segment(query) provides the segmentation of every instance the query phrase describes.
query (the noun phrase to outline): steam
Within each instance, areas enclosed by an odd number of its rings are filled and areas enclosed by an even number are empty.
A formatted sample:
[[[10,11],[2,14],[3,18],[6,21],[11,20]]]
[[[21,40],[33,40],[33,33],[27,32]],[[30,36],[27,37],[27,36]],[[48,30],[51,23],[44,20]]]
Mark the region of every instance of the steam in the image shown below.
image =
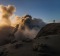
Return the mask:
[[[15,35],[17,37],[15,38],[22,39],[27,38],[34,39],[38,32],[45,24],[42,19],[32,18],[32,16],[30,15],[25,15],[21,17],[16,17],[14,22],[15,22],[16,25],[18,23],[20,25],[18,30]]]
[[[15,11],[15,7],[11,5],[6,6],[2,5],[0,5],[0,9],[1,15],[0,13],[1,18],[0,19],[0,23],[3,24],[10,25],[11,24],[10,20],[10,16],[12,16]]]
[[[0,5],[0,13],[1,11],[0,16],[1,16],[0,19],[0,26],[4,26],[2,27],[0,27],[1,31],[0,29],[0,45],[1,43],[5,43],[5,41],[3,40],[7,40],[5,39],[9,38],[9,34],[11,34],[16,27],[15,27],[18,23],[19,25],[19,26],[18,30],[14,33],[16,39],[18,40],[22,40],[28,38],[30,39],[34,39],[38,32],[45,24],[45,23],[42,19],[34,18],[30,15],[18,16],[14,16],[12,19],[12,15],[14,15],[14,13],[16,10],[16,8],[15,7],[11,5],[5,6],[4,5]],[[12,40],[14,38],[13,36]],[[3,41],[4,41],[4,42],[3,42]]]

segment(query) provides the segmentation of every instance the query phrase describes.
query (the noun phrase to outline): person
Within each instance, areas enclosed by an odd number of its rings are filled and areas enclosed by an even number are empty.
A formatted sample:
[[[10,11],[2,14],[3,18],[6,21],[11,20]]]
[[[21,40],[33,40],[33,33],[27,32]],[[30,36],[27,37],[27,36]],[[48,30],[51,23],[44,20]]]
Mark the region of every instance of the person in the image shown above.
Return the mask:
[[[53,23],[55,23],[55,20],[53,20]]]

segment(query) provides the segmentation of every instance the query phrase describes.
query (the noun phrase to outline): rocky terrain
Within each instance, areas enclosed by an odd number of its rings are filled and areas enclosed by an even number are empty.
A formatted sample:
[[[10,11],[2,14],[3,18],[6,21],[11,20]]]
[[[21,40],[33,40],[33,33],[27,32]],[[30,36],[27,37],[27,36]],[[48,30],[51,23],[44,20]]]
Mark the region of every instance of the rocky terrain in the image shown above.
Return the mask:
[[[60,32],[60,23],[50,23],[52,24],[48,24],[41,29],[38,33],[36,37],[37,38],[31,39],[27,38],[23,40],[18,40],[20,41],[16,40],[15,40],[6,44],[0,46],[0,56],[60,56],[60,34],[59,36]]]
[[[49,24],[48,24],[39,31],[34,41],[33,47],[34,51],[39,52],[39,55],[46,56],[60,56],[59,52],[60,54],[60,34],[59,36],[60,32],[60,23],[51,23]]]
[[[40,30],[36,37],[44,36],[51,35],[60,34],[60,23],[52,23],[48,24]]]

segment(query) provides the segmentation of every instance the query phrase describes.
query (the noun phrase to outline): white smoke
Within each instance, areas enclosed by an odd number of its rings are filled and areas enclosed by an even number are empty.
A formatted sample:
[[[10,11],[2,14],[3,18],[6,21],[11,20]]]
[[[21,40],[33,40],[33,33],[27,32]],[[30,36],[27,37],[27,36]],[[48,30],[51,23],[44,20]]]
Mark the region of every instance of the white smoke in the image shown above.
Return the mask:
[[[10,20],[10,16],[12,16],[15,11],[15,7],[11,5],[6,6],[2,5],[0,5],[0,13],[1,11],[0,17],[1,15],[0,20],[0,25],[3,24],[11,25],[9,24],[11,24]]]
[[[26,38],[30,38],[31,39],[35,38],[35,37],[40,29],[45,25],[45,24],[42,19],[36,19],[38,18],[33,19],[31,15],[27,15],[20,17],[16,17],[14,22],[15,22],[16,25],[18,23],[19,24],[19,28],[15,35],[17,39],[18,38],[19,40],[19,38],[22,39],[25,37]]]
[[[14,33],[16,39],[21,40],[25,39],[26,38],[34,39],[38,32],[45,24],[43,20],[35,18],[36,19],[32,18],[32,16],[31,15],[19,16],[14,16],[12,19],[11,16],[15,14],[12,14],[15,12],[16,8],[14,6],[10,5],[6,6],[2,5],[0,5],[0,13],[1,11],[0,16],[1,16],[0,19],[0,25],[4,26],[2,28],[1,30],[1,28],[0,26],[1,31],[0,29],[0,39],[2,42],[0,42],[1,43],[4,41],[4,39],[9,38],[9,36],[8,35],[12,33],[13,29],[15,29],[15,27],[18,23],[19,25],[19,27],[17,31],[15,32],[17,33]],[[6,25],[7,25],[7,26],[6,27]],[[4,35],[3,36],[3,34],[4,34]],[[2,39],[1,40],[1,38],[2,38]],[[6,42],[4,42],[4,43],[5,43]],[[2,41],[2,40],[3,40],[3,41]]]

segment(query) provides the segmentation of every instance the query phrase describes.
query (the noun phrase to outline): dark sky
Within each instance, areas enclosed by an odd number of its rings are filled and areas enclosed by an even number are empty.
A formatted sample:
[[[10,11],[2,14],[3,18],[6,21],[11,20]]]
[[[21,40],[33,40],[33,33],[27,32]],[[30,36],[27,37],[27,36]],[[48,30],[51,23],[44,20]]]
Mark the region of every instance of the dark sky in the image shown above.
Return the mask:
[[[14,14],[21,16],[27,14],[29,14],[33,16],[31,17],[41,18],[42,19],[46,22],[52,22],[55,18],[56,21],[60,22],[60,0],[0,0],[0,4],[5,5],[14,5],[16,8],[16,13]]]

